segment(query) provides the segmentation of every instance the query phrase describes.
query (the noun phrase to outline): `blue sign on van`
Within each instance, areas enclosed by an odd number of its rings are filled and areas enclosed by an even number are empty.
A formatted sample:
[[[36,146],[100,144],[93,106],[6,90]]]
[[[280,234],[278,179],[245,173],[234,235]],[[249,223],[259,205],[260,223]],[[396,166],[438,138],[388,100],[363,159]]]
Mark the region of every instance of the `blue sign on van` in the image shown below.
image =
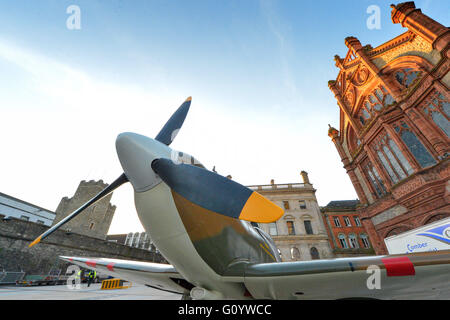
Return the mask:
[[[442,242],[450,245],[450,223],[431,229],[427,230],[423,233],[417,234],[419,235],[435,239]]]

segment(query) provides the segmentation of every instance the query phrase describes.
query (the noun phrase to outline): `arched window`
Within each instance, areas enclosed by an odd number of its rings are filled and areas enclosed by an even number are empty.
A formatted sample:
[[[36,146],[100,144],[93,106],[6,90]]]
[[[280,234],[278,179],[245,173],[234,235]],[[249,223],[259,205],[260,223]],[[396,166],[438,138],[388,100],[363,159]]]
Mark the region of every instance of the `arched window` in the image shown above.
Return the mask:
[[[300,252],[298,248],[294,247],[292,248],[291,249],[291,256],[292,260],[300,260]]]
[[[424,225],[426,225],[433,222],[438,221],[445,218],[446,216],[450,216],[450,214],[440,213],[442,214],[437,214],[430,217],[425,221]]]
[[[355,234],[351,233],[351,235],[350,233],[348,237],[349,239],[350,247],[353,248],[359,248],[358,240],[357,239]]]
[[[360,237],[362,241],[364,248],[370,248],[370,243],[368,238],[366,234],[361,234]]]
[[[319,253],[317,249],[318,248],[312,247],[311,246],[310,251],[311,257],[313,260],[320,259]]]
[[[393,229],[389,231],[385,237],[387,238],[388,237],[396,235],[401,234],[411,229],[409,228],[404,226],[400,226],[400,227],[393,228]]]
[[[442,130],[449,138],[450,136],[450,103],[440,92],[436,91],[430,96],[429,102],[428,100],[422,107],[422,109],[425,115],[434,122],[436,126]]]
[[[420,73],[419,71],[415,71],[411,68],[406,68],[395,72],[394,76],[398,83],[405,87],[408,87],[416,80]]]
[[[410,151],[413,155],[422,168],[424,168],[436,164],[436,161],[431,155],[422,143],[415,134],[415,133],[411,131],[409,127],[403,120],[398,123],[394,124],[394,128]]]
[[[387,133],[383,136],[379,137],[374,147],[376,153],[380,161],[394,184],[398,183],[399,181],[404,179],[408,176],[413,173],[413,169],[396,144]]]
[[[386,189],[383,182],[376,169],[372,164],[371,162],[367,160],[367,161],[363,166],[365,172],[369,178],[368,180],[375,191],[377,197],[379,198],[383,197],[386,193]]]
[[[339,234],[338,237],[341,247],[342,248],[346,249],[348,248],[347,239],[346,241],[346,236],[343,234]]]
[[[364,126],[370,122],[369,119],[371,119],[379,112],[383,109],[391,105],[396,102],[393,98],[383,86],[380,86],[377,88],[365,98],[362,104],[361,109],[359,113],[359,119],[362,125]]]

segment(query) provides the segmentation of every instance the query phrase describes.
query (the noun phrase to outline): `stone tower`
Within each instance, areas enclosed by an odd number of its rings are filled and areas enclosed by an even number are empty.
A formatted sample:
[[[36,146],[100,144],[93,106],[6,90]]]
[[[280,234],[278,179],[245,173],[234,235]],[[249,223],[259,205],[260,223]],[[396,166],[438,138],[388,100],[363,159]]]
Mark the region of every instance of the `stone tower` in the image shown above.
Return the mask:
[[[112,193],[103,199],[92,205],[79,215],[64,225],[62,228],[71,232],[88,236],[105,240],[116,208],[116,206],[110,204]],[[57,223],[74,211],[97,194],[107,186],[102,180],[98,181],[94,181],[92,180],[87,182],[83,180],[80,183],[73,197],[72,198],[64,197],[61,201],[56,210],[56,216],[53,225]]]
[[[363,46],[356,37],[347,37],[344,41],[349,50],[344,58],[334,57],[335,63],[339,70],[337,79],[328,82],[328,86],[336,98],[340,114],[339,130],[330,126],[328,133],[334,144],[361,202],[358,208],[362,222],[378,255],[387,253],[384,242],[385,238],[429,223],[450,216],[450,172],[449,168],[450,136],[450,58],[450,29],[421,13],[412,1],[390,6],[392,23],[398,23],[407,28],[406,32],[375,48],[370,45]]]

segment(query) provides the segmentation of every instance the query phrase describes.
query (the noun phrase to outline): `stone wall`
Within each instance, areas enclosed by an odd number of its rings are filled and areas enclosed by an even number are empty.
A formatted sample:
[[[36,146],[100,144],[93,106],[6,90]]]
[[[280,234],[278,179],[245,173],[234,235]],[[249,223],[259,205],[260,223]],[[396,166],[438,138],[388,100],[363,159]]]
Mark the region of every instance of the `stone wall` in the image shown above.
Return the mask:
[[[116,243],[110,242],[95,238],[73,233],[66,233],[66,231],[58,230],[38,244],[29,249],[28,246],[34,239],[48,229],[48,227],[31,222],[19,220],[14,218],[5,220],[3,215],[0,215],[0,271],[2,267],[6,271],[23,271],[29,274],[47,274],[52,268],[61,270],[63,275],[69,264],[57,258],[60,256],[99,257],[122,259],[162,263],[167,263],[163,257],[158,253],[131,247]]]

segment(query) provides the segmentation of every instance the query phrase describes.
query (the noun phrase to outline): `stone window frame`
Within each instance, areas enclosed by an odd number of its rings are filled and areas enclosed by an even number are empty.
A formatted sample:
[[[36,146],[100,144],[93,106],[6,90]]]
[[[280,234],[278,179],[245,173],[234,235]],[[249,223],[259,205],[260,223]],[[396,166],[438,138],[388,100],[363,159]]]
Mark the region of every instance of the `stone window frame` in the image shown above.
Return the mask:
[[[371,248],[370,241],[369,242],[369,238],[366,233],[362,233],[358,236],[360,237],[362,244],[363,242],[363,247],[367,249]]]
[[[357,117],[362,128],[366,127],[370,123],[381,113],[387,108],[395,104],[396,102],[395,100],[386,88],[382,84],[377,84],[361,101],[359,105],[359,110],[357,114]]]
[[[410,124],[406,118],[402,118],[390,124],[397,135],[399,142],[402,143],[405,148],[405,151],[409,153],[409,158],[414,161],[416,165],[420,168],[426,168],[435,165],[437,161],[432,151],[427,146],[424,140],[422,140]],[[417,141],[426,151],[433,162],[433,163],[424,166],[422,162],[416,156],[411,148],[404,139],[403,133],[410,132],[414,136]]]
[[[340,227],[338,228],[342,227],[342,223],[341,225],[340,220],[338,216],[332,216],[333,218],[333,220],[335,227]]]
[[[371,193],[377,198],[383,198],[387,193],[386,184],[376,168],[372,163],[369,158],[367,158],[361,162],[361,168],[368,185],[372,192]]]
[[[296,235],[295,226],[294,221],[289,219],[289,220],[286,221],[287,233],[289,235]],[[292,229],[292,233],[290,232]],[[292,228],[289,227],[291,226]]]
[[[392,72],[392,74],[396,82],[397,83],[403,88],[408,88],[412,86],[416,83],[422,78],[423,72],[419,69],[417,68],[408,67],[404,68],[399,68]],[[412,75],[413,79],[407,83],[408,79],[408,77]],[[402,75],[402,79],[399,79],[400,75]]]
[[[350,248],[354,249],[358,249],[360,247],[359,244],[358,239],[356,235],[357,234],[351,233],[348,234],[349,244]],[[354,240],[354,243],[351,241]]]
[[[320,258],[320,254],[318,249],[314,246],[312,247],[311,247],[309,251],[310,251],[311,259],[314,260],[319,260]]]
[[[352,227],[351,222],[348,216],[343,216],[344,223],[346,227],[351,227],[351,225]]]
[[[298,200],[299,205],[299,209],[307,209],[306,202],[306,200]],[[303,202],[303,206],[302,204]]]
[[[345,234],[341,233],[339,233],[338,236],[338,240],[340,245],[342,249],[348,249],[349,247],[348,243],[347,242],[347,238]]]
[[[421,102],[418,109],[419,109],[421,113],[425,118],[429,120],[433,127],[444,137],[448,140],[450,137],[449,133],[438,125],[432,115],[434,111],[435,112],[439,113],[444,119],[450,122],[450,114],[447,114],[444,107],[444,103],[450,104],[450,100],[447,95],[439,90],[434,87],[430,94],[426,97],[424,101]]]
[[[312,223],[312,219],[304,219],[303,221],[305,229],[305,234],[308,235],[313,235],[314,233],[314,231]],[[307,225],[310,225],[309,226],[309,230],[311,231],[309,234]],[[307,223],[308,221],[308,224]]]
[[[382,167],[385,171],[393,184],[396,184],[401,181],[405,179],[414,173],[414,169],[413,168],[395,140],[389,135],[389,133],[383,130],[374,140],[372,144],[372,149]]]
[[[291,259],[296,261],[301,259],[301,257],[300,250],[296,247],[291,247],[290,251],[291,255]]]
[[[276,222],[271,222],[273,223],[268,223],[268,231],[270,232],[268,232],[270,236],[278,236],[278,227]],[[271,230],[272,230],[271,226],[274,226],[275,228],[275,234],[272,234]]]

